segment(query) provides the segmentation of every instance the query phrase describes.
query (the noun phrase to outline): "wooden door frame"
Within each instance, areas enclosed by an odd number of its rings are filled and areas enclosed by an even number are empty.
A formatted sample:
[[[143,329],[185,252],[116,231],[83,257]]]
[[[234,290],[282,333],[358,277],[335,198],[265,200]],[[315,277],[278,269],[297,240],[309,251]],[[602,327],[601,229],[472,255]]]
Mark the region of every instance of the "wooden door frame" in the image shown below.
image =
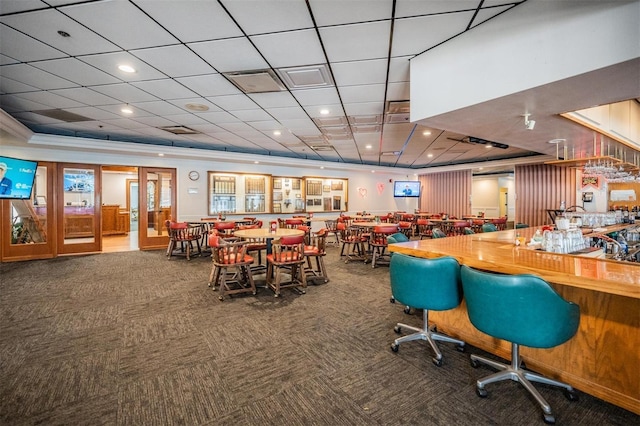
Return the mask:
[[[155,249],[166,248],[169,241],[168,234],[151,237],[147,236],[148,223],[147,190],[147,176],[151,173],[169,173],[171,176],[170,180],[171,194],[170,218],[176,219],[177,199],[177,169],[173,168],[145,167],[139,167],[138,176],[138,193],[139,199],[138,230],[138,242],[140,250],[151,250]],[[156,196],[157,203],[161,202],[159,196]],[[159,186],[156,186],[157,191],[160,191]]]

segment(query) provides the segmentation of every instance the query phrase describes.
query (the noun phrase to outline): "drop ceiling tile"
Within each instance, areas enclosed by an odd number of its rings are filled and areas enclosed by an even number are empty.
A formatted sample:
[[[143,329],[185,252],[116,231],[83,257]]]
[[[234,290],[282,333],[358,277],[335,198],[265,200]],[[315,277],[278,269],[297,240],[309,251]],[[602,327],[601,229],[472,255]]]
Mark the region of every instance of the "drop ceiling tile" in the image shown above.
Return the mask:
[[[46,91],[38,91],[36,92],[28,92],[19,94],[20,98],[25,99],[45,105],[49,106],[51,108],[60,108],[64,109],[74,107],[84,106],[84,105],[68,98],[63,97],[57,94]]]
[[[415,55],[460,33],[464,32],[472,17],[473,17],[474,11],[422,17],[398,19],[394,27],[394,33],[392,51],[391,55],[394,57],[408,55]]]
[[[320,134],[319,130],[313,121],[307,118],[301,118],[297,119],[282,119],[280,122],[282,125],[296,134],[304,134],[308,135],[315,134]]]
[[[49,105],[43,104],[21,97],[21,95],[0,95],[0,108],[5,109],[10,109],[17,112],[19,111],[22,112],[40,110],[46,110],[51,108]]]
[[[127,52],[115,52],[111,53],[84,56],[79,59],[123,81],[135,81],[157,79],[166,77],[167,76],[131,54]],[[133,73],[127,73],[118,69],[119,65],[128,65],[137,70]]]
[[[123,1],[111,1],[107,2],[94,2],[68,6],[59,8],[62,12],[87,27],[90,28],[121,48],[127,50],[173,44],[179,43],[177,39],[146,15],[132,3]]]
[[[385,84],[372,84],[370,85],[347,86],[339,88],[340,95],[344,103],[376,102],[384,102],[385,96]]]
[[[293,96],[295,97],[302,106],[310,106],[333,105],[340,103],[336,87],[325,87],[327,88],[322,88],[298,90],[292,91]]]
[[[130,84],[161,99],[174,99],[189,98],[197,96],[197,94],[181,84],[171,79],[163,79],[159,80],[145,81],[134,82]]]
[[[228,111],[240,120],[247,122],[256,121],[262,121],[272,119],[272,118],[268,113],[261,109],[254,109],[250,110],[246,110]]]
[[[343,109],[341,104],[328,104],[326,105],[321,105],[305,106],[304,108],[308,115],[312,118],[320,118],[326,116],[330,116],[328,117],[339,115],[343,115],[344,113]],[[324,114],[321,112],[326,110],[330,112],[328,114]]]
[[[10,64],[2,67],[2,78],[6,77],[25,84],[44,90],[48,90],[64,88],[77,87],[77,85],[68,80],[55,76],[49,73],[27,64]]]
[[[128,118],[119,118],[117,119],[109,119],[101,120],[106,124],[119,127],[125,129],[139,129],[145,127],[145,125],[141,123]]]
[[[36,91],[40,90],[40,89],[6,77],[3,74],[1,79],[0,77],[0,93],[5,94],[25,92]]]
[[[365,103],[359,103],[345,104],[345,108],[347,115],[352,116],[364,115],[377,114],[382,114],[384,110],[384,102],[367,102]]]
[[[219,133],[224,131],[224,129],[220,128],[220,127],[213,124],[206,122],[208,123],[202,124],[193,124],[189,126],[189,127],[202,133],[209,134],[214,134]]]
[[[261,107],[265,109],[270,108],[293,107],[298,106],[297,102],[290,93],[286,92],[274,92],[272,93],[259,93],[249,94],[248,96],[252,99]]]
[[[82,106],[84,107],[69,108],[65,108],[66,111],[83,116],[90,118],[94,120],[114,120],[120,118],[120,116],[111,112],[98,108],[91,106]]]
[[[313,23],[309,14],[305,2],[301,0],[290,1],[274,0],[246,0],[242,1],[228,0],[224,0],[222,3],[235,19],[246,34],[251,35],[274,32],[294,30],[313,27]]]
[[[231,72],[249,70],[255,70],[268,68],[268,65],[258,52],[248,40],[244,38],[229,39],[187,44],[189,48],[199,55],[219,72]]]
[[[284,129],[282,124],[275,120],[266,120],[264,121],[252,122],[250,123],[252,127],[258,130],[266,132],[276,130],[282,130],[287,131]]]
[[[30,112],[17,112],[12,114],[12,116],[17,119],[21,122],[27,125],[29,124],[46,125],[57,123],[62,123],[62,121],[52,118]],[[2,106],[2,109],[6,110],[4,106]],[[1,98],[0,100],[0,105],[2,105]]]
[[[316,64],[320,64],[326,62],[324,54],[315,30],[310,29],[297,31],[274,33],[250,37],[252,41],[268,62],[273,68],[277,68]]]
[[[35,62],[33,66],[63,78],[63,77],[75,83],[80,86],[87,86],[117,83],[121,81],[106,73],[75,58],[65,58],[52,60]]]
[[[144,124],[148,126],[155,127],[160,127],[175,126],[181,124],[171,120],[167,117],[155,116],[145,116],[141,117],[135,117],[134,120]]]
[[[402,83],[389,83],[387,90],[387,101],[399,101],[406,100],[410,99],[410,85],[407,81]]]
[[[396,18],[402,18],[412,16],[432,14],[439,14],[449,12],[467,10],[475,10],[479,4],[479,0],[435,0],[425,1],[403,0],[398,0],[396,8]],[[501,1],[502,3],[506,3],[506,1]]]
[[[236,122],[240,122],[237,118],[225,111],[219,111],[217,112],[213,112],[197,113],[196,115],[206,120],[211,123],[216,124]]]
[[[242,122],[239,121],[237,122],[220,123],[218,126],[230,132],[237,134],[243,131],[249,133],[257,131],[252,127]]]
[[[0,13],[7,14],[47,7],[47,4],[39,0],[3,0],[0,6]]]
[[[154,67],[170,77],[181,77],[216,72],[212,67],[183,45],[175,45],[163,47],[153,48],[131,51],[130,53]]]
[[[23,14],[1,17],[0,21],[40,41],[69,55],[74,56],[121,50],[119,47],[82,25],[55,9],[46,9]],[[64,38],[58,31],[65,31],[69,36]],[[43,26],[43,22],[48,23]]]
[[[240,94],[236,95],[214,96],[206,98],[211,102],[223,109],[229,111],[234,111],[248,109],[257,109],[257,104],[250,98],[244,94]]]
[[[296,107],[274,108],[267,108],[266,111],[279,121],[291,119],[304,119],[308,117],[306,113],[301,107],[297,106]]]
[[[96,106],[103,105],[116,104],[120,102],[120,101],[88,88],[82,87],[74,87],[74,88],[50,90],[51,93],[54,93],[67,98],[72,99],[83,104]]]
[[[210,1],[191,1],[186,8],[184,2],[172,1],[142,0],[136,0],[136,4],[169,31],[185,43],[198,41],[229,38],[242,36],[242,32],[224,9],[218,2]]]
[[[340,87],[343,86],[369,84],[376,84],[385,83],[386,79],[387,59],[372,60],[352,62],[346,62],[336,63],[331,65],[333,70],[336,85]]]
[[[482,8],[477,14],[474,18],[472,28],[498,15],[503,12],[512,7],[510,3],[509,5],[505,5],[501,7],[486,8]],[[483,5],[484,6],[486,5],[486,1]]]
[[[177,79],[174,79],[192,90],[200,96],[205,97],[223,95],[235,95],[240,94],[240,91],[220,74],[210,74],[212,75],[207,75],[175,78]]]
[[[410,82],[410,60],[413,56],[404,56],[400,57],[391,58],[389,66],[389,71],[388,82]]]
[[[21,62],[25,62],[58,58],[67,57],[68,55],[60,51],[15,30],[5,25],[0,24],[0,38],[2,41],[2,53]]]
[[[111,97],[125,103],[144,102],[157,100],[156,97],[128,83],[120,83],[118,84],[106,85],[93,87],[93,89],[103,94]]]
[[[4,54],[0,53],[0,65],[6,65],[11,64],[18,63],[21,62]]]
[[[136,107],[131,104],[119,103],[121,104],[105,105],[99,107],[99,108],[106,111],[110,112],[120,117],[129,119],[133,119],[137,117],[141,117],[155,115],[152,113]],[[124,107],[126,107],[133,112],[131,113],[125,113],[121,111]]]
[[[322,26],[337,25],[380,20],[391,19],[393,4],[392,0],[380,0],[368,2],[360,1],[328,0],[311,0],[310,5],[317,25]]]
[[[329,59],[330,63],[337,62],[386,58],[389,50],[390,28],[390,21],[377,22],[320,28],[319,31]],[[347,40],[358,40],[358,43],[352,43],[344,42]]]
[[[207,100],[203,98],[197,97],[192,98],[185,98],[166,101],[172,104],[179,108],[184,112],[186,111],[190,113],[197,112],[206,112],[193,110],[188,108],[187,105],[192,104],[196,105],[200,105],[210,108],[206,111],[219,111],[221,110],[218,106]]]
[[[164,101],[156,100],[157,101],[144,102],[140,102],[129,104],[132,106],[143,110],[155,115],[171,115],[182,114],[186,111],[168,102]]]

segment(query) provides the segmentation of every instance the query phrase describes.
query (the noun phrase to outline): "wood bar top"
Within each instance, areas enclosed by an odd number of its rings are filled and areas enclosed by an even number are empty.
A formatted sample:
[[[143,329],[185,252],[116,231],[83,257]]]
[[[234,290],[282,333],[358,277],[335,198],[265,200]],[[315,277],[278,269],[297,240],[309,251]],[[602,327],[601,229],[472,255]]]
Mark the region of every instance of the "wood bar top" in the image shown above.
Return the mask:
[[[444,256],[453,256],[462,264],[489,271],[509,274],[532,273],[552,283],[617,295],[640,299],[640,263],[635,263],[546,252],[515,245],[516,232],[529,241],[537,228],[524,228],[522,229],[501,231],[435,239],[428,239],[388,245],[390,251],[420,257],[430,258]],[[610,228],[604,232],[612,232]]]

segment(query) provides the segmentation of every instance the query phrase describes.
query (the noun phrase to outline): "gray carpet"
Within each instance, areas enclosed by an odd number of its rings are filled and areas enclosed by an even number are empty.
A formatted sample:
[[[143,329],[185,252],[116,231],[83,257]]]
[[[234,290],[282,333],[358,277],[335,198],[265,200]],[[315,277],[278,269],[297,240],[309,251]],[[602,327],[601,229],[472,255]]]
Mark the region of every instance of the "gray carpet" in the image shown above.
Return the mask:
[[[442,368],[435,367],[425,342],[406,343],[395,354],[388,347],[396,336],[392,329],[397,321],[421,325],[421,313],[405,315],[402,306],[390,303],[388,268],[341,262],[336,247],[330,247],[327,261],[331,282],[308,287],[304,296],[286,288],[278,300],[269,289],[260,288],[257,296],[239,295],[220,301],[206,283],[211,266],[208,258],[166,260],[161,251],[116,253],[26,262],[0,264],[0,424],[7,425],[259,425],[272,424],[303,425],[543,425],[538,405],[514,382],[489,385],[489,399],[476,397],[474,380],[490,373],[489,368],[472,369],[467,353],[483,353],[472,346],[460,354],[452,345],[440,344],[445,358]],[[568,402],[559,390],[539,386],[555,411],[558,425],[638,425],[640,417],[581,392],[578,402]]]

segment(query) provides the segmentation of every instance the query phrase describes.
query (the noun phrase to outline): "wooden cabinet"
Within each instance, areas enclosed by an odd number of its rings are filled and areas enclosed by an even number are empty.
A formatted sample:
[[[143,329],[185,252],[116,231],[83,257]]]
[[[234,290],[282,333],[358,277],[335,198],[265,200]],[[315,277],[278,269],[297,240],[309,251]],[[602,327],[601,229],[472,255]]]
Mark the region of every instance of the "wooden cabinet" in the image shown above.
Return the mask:
[[[129,213],[125,211],[122,211],[119,205],[102,205],[102,235],[115,235],[128,233],[130,229],[129,224]]]

